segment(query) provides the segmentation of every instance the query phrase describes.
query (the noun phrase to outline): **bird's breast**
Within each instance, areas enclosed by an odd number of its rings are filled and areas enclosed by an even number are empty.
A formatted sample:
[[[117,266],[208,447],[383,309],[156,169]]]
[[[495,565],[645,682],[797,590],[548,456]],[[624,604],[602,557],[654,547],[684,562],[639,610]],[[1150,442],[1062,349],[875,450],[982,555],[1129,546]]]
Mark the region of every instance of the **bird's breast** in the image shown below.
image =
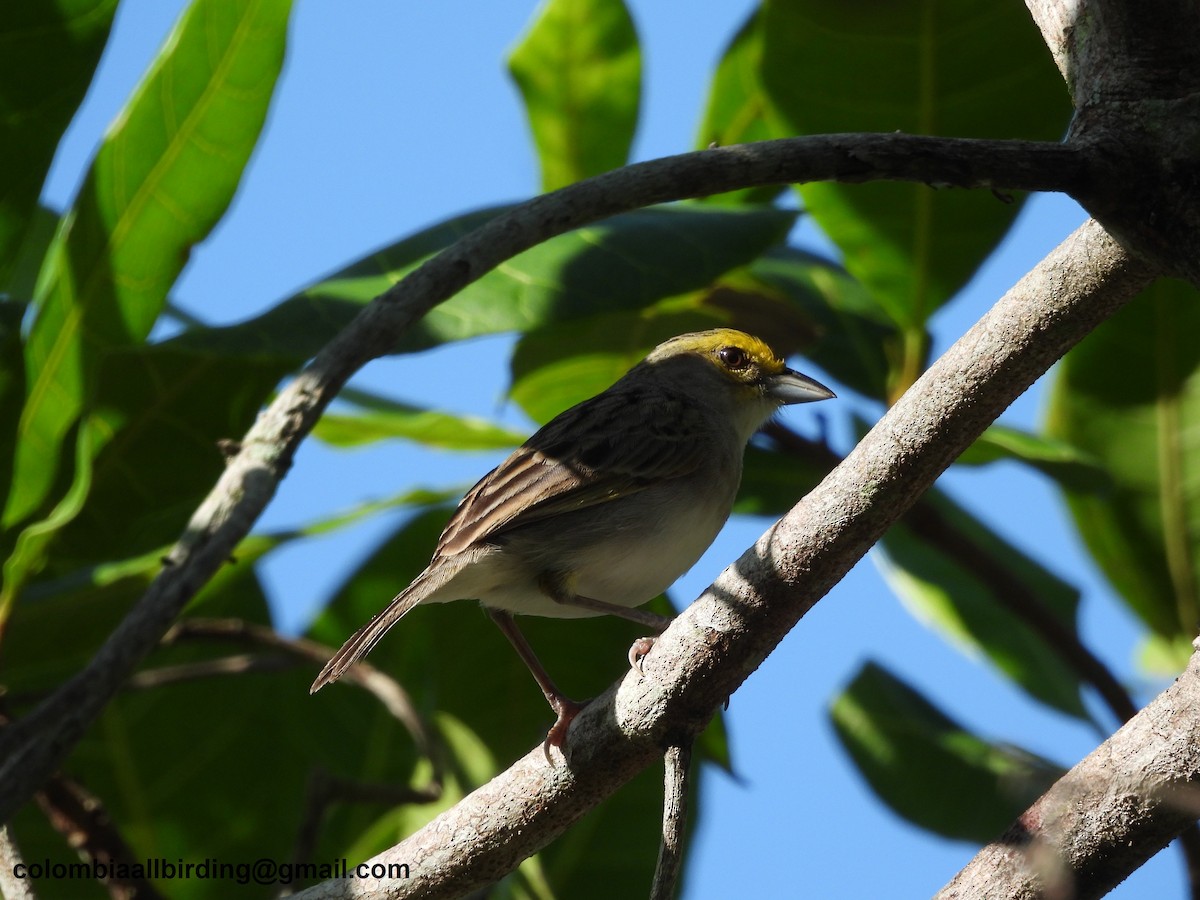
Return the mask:
[[[520,569],[534,574],[519,589],[513,579],[480,599],[486,604],[519,613],[555,617],[582,617],[594,613],[554,601],[535,587],[541,574],[551,575],[575,594],[627,607],[640,606],[663,592],[698,560],[716,537],[729,514],[739,481],[725,473],[716,479],[710,469],[708,476],[667,481],[619,499],[567,514],[511,532],[505,538],[502,553],[511,564],[520,560]]]

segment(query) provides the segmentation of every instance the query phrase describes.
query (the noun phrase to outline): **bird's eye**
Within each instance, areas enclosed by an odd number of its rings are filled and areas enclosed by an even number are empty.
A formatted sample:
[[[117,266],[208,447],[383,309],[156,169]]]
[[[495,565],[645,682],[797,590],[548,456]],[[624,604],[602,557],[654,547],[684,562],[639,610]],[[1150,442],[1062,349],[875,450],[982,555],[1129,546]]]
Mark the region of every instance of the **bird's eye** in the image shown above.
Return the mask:
[[[716,353],[721,362],[728,368],[732,370],[738,370],[746,368],[749,363],[749,358],[746,352],[741,348],[734,346],[721,347]]]

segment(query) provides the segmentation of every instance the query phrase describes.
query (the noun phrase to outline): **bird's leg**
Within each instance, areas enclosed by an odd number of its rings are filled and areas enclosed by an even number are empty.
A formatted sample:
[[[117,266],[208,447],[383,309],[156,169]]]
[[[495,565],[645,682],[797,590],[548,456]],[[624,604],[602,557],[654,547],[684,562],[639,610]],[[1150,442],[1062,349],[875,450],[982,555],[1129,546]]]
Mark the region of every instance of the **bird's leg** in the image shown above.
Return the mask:
[[[670,616],[665,616],[645,610],[627,607],[613,603],[575,594],[565,585],[562,577],[547,572],[539,578],[538,584],[542,591],[554,601],[563,605],[574,606],[625,619],[652,629],[658,634],[665,630],[674,619]]]
[[[543,666],[525,637],[518,627],[512,615],[506,611],[485,607],[488,614],[513,646],[530,671],[557,718],[547,735],[543,748],[547,761],[552,763],[549,750],[551,746],[563,748],[570,723],[585,704],[573,701],[560,691]]]
[[[658,634],[665,630],[671,623],[674,617],[661,615],[650,611],[637,608],[629,608],[620,605],[583,596],[571,594],[564,597],[554,597],[558,602],[591,610],[619,617],[642,625],[653,630]]]
[[[602,613],[613,615],[645,626],[654,630],[655,636],[643,637],[636,640],[630,648],[628,656],[631,668],[642,676],[642,660],[654,645],[657,635],[662,633],[673,621],[673,617],[660,615],[646,610],[626,607],[613,603],[575,594],[568,590],[561,579],[551,575],[544,575],[539,581],[539,585],[549,597],[560,604],[576,606]]]

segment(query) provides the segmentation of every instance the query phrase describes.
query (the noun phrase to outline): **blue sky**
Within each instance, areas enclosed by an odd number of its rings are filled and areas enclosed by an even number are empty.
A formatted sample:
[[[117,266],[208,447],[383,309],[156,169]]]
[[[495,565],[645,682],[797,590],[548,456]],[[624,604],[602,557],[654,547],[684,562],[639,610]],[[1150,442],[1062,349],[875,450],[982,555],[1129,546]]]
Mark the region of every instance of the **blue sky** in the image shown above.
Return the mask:
[[[529,196],[538,186],[537,166],[518,96],[504,72],[504,58],[535,10],[532,0],[423,3],[359,0],[347,5],[297,0],[288,62],[265,134],[227,218],[195,253],[173,295],[176,302],[207,321],[228,322],[248,317],[375,247],[461,211]],[[694,900],[746,894],[818,897],[920,896],[932,893],[973,855],[973,847],[930,837],[883,809],[843,756],[826,720],[826,703],[868,658],[880,661],[937,700],[948,714],[989,736],[1011,741],[1068,765],[1093,749],[1101,736],[1033,704],[984,665],[950,647],[904,612],[868,558],[812,612],[735,696],[728,714],[737,779],[711,772],[684,895]],[[1015,466],[1002,464],[943,478],[943,486],[1013,541],[1083,590],[1083,637],[1126,680],[1141,685],[1130,661],[1140,633],[1126,612],[1111,598],[1073,535],[1062,504],[1046,481]],[[712,69],[725,44],[753,5],[745,0],[685,8],[679,3],[628,0],[643,42],[645,88],[635,159],[651,158],[691,149]],[[264,528],[298,524],[411,485],[470,483],[499,460],[488,454],[442,455],[399,444],[350,453],[307,443],[263,522]],[[51,205],[66,205],[96,145],[182,8],[183,0],[123,0],[98,80],[63,144],[45,194]],[[402,399],[529,424],[504,401],[508,339],[496,337],[416,357],[372,362],[357,383]],[[1026,270],[1085,218],[1073,201],[1041,196],[1027,205],[1013,234],[956,301],[935,319],[937,349],[944,349]],[[280,627],[301,629],[324,597],[396,522],[390,518],[351,529],[270,559],[263,573]],[[765,519],[737,519],[672,593],[679,602],[693,597],[766,528]],[[1182,861],[1168,850],[1112,895],[1182,897]],[[1005,422],[1035,427],[1044,386],[1039,383],[1006,413]],[[816,408],[788,410],[786,420],[810,430]],[[822,248],[821,237],[802,225],[796,238]],[[621,675],[624,648],[614,648],[613,678]],[[1143,684],[1142,700],[1158,688]]]

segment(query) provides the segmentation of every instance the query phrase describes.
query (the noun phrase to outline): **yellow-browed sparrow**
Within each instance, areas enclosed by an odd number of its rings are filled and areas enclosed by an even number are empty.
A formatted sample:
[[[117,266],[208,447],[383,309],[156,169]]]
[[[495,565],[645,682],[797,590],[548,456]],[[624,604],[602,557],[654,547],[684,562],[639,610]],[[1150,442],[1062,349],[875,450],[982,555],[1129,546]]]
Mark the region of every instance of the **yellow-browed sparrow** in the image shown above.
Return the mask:
[[[825,386],[790,369],[761,341],[740,331],[724,328],[679,336],[661,344],[610,388],[562,413],[538,431],[467,493],[442,533],[428,568],[340,648],[314,681],[312,692],[333,681],[367,653],[393,624],[417,604],[477,598],[523,658],[557,716],[545,745],[561,746],[570,722],[582,706],[564,696],[547,674],[513,620],[513,613],[574,618],[611,613],[661,630],[669,620],[636,608],[666,590],[710,545],[730,513],[740,481],[744,447],[756,430],[782,406],[834,397]]]

